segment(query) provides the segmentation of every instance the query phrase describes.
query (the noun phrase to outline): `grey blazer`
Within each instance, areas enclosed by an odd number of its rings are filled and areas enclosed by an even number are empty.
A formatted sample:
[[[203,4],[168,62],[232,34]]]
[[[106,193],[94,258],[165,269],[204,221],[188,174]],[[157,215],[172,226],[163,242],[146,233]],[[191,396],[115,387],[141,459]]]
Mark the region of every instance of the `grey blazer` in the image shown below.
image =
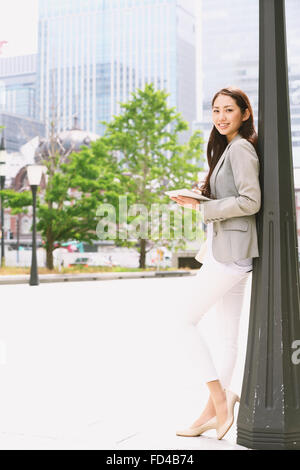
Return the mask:
[[[210,178],[211,193],[214,200],[202,202],[198,208],[202,211],[204,223],[213,222],[213,232],[212,251],[216,260],[223,263],[232,262],[252,257],[259,257],[257,238],[256,219],[255,214],[260,210],[261,202],[261,193],[259,181],[259,162],[257,154],[253,145],[238,133],[227,146],[219,160]],[[202,263],[206,248],[202,246],[195,258]]]

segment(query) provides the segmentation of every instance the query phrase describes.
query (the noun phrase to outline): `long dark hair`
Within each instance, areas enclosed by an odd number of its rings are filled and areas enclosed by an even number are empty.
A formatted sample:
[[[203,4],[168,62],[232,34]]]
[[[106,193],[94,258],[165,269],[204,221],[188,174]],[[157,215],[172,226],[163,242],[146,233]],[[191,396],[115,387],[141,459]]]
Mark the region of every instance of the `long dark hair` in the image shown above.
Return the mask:
[[[229,96],[235,100],[236,104],[240,107],[242,115],[244,114],[246,109],[248,108],[250,115],[248,119],[244,121],[238,131],[241,136],[249,141],[257,151],[257,145],[258,137],[255,129],[254,122],[253,111],[248,97],[241,89],[230,87],[220,89],[213,97],[211,106],[213,107],[216,98],[220,95],[225,95]],[[215,126],[212,128],[207,146],[207,159],[209,167],[209,172],[203,184],[200,188],[204,196],[211,198],[210,178],[212,173],[220,158],[228,144],[226,136],[219,133],[219,132]]]

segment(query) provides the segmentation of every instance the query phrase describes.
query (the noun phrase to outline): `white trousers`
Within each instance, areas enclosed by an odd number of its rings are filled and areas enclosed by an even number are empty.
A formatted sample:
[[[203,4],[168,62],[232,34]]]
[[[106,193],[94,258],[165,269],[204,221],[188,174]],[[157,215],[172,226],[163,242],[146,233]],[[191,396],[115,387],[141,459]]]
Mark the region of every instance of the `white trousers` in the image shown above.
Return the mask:
[[[183,322],[181,326],[181,333],[183,341],[183,347],[193,368],[197,371],[204,382],[219,380],[224,388],[229,388],[237,357],[239,327],[246,285],[251,272],[244,272],[236,270],[221,263],[208,262],[201,267],[198,272],[188,283],[188,294],[181,318]],[[216,308],[216,323],[213,328],[218,336],[218,349],[220,356],[218,361],[219,367],[214,363],[211,350],[201,331],[201,322],[197,325],[205,313],[215,306]]]

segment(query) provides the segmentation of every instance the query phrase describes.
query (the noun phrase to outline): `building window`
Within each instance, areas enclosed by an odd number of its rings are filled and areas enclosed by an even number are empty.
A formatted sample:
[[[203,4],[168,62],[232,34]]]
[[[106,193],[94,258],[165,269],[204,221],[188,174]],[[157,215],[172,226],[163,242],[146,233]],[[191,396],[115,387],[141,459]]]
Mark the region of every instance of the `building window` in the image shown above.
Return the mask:
[[[29,217],[26,217],[26,216],[21,219],[21,234],[28,235],[26,234],[30,234],[31,223]]]

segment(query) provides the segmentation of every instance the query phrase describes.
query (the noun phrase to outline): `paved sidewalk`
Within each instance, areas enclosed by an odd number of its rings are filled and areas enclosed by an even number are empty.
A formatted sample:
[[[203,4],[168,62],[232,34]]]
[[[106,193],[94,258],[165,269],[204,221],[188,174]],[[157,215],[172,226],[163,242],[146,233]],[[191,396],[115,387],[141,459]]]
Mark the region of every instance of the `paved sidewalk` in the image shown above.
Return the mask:
[[[173,427],[165,428],[160,425],[158,428],[150,424],[147,429],[142,430],[139,428],[125,430],[122,425],[116,426],[109,421],[99,420],[99,422],[90,423],[80,432],[69,432],[61,435],[45,433],[15,432],[0,432],[0,450],[112,450],[116,451],[129,450],[178,450],[182,451],[187,450],[197,451],[206,450],[249,450],[244,447],[235,444],[235,428],[226,435],[226,438],[218,441],[212,431],[210,431],[201,436],[193,438],[187,438],[175,436]]]
[[[193,372],[178,351],[175,332],[176,319],[184,307],[184,296],[190,280],[188,276],[160,279],[124,279],[122,283],[112,279],[106,282],[60,283],[46,283],[34,288],[25,284],[1,286],[0,337],[0,449],[178,449],[182,450],[221,449],[244,449],[236,444],[235,427],[219,442],[213,430],[200,437],[190,438],[175,436],[175,430],[191,423],[200,413],[207,399],[207,388]],[[243,354],[240,354],[232,389],[239,393],[243,370]],[[248,303],[247,299],[243,312],[241,334],[241,347],[245,349]],[[212,309],[202,321],[213,335],[214,314]],[[249,282],[247,297],[251,286]]]

